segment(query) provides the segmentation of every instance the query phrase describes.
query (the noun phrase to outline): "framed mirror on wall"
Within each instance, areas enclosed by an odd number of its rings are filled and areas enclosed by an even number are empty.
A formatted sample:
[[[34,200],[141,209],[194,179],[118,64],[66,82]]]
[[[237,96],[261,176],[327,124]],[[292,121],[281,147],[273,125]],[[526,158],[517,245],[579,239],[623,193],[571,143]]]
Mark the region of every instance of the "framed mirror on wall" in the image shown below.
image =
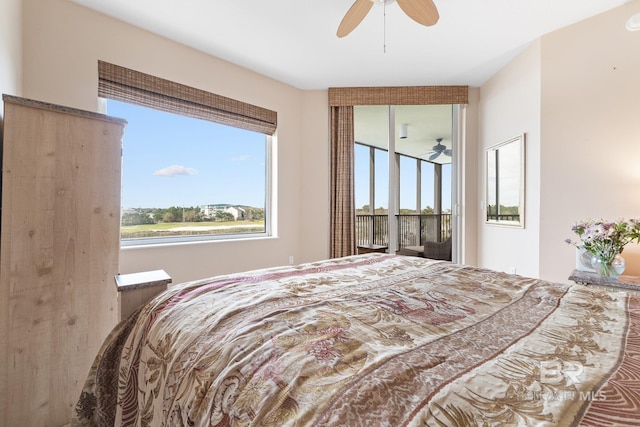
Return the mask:
[[[525,212],[525,134],[521,134],[486,149],[486,223],[524,228]]]

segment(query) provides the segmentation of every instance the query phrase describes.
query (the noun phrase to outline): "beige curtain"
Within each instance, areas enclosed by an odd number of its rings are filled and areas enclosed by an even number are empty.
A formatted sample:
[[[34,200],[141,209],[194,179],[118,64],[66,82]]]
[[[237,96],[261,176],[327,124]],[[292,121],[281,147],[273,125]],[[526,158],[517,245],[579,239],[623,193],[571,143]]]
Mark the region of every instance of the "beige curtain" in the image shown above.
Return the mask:
[[[331,155],[330,254],[331,258],[353,255],[356,249],[355,238],[354,151],[354,130],[353,105],[423,105],[446,104],[468,104],[468,86],[414,86],[412,87],[357,87],[329,88],[328,95],[331,112]]]
[[[331,108],[331,195],[330,230],[331,234],[330,241],[330,257],[336,258],[355,254],[355,215],[354,184],[354,131],[353,106],[336,106]]]

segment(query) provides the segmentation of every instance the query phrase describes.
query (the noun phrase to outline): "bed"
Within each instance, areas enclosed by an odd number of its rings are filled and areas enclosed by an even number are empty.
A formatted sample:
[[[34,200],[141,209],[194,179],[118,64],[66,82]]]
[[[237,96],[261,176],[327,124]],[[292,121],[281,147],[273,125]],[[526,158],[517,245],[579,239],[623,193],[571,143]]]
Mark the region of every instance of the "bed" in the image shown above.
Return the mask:
[[[425,258],[372,253],[313,263],[227,275],[173,286],[120,323],[110,334],[96,358],[75,410],[73,426],[427,426],[568,425],[603,426],[637,425],[640,408],[640,296],[609,293],[579,285],[560,284]]]

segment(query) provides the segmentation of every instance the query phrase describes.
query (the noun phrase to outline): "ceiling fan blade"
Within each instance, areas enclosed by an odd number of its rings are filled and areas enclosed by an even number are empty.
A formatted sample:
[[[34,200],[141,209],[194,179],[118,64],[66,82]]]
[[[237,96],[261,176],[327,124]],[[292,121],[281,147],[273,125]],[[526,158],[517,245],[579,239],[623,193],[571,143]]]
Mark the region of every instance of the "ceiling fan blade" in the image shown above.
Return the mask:
[[[436,159],[440,154],[440,152],[437,152],[433,154],[429,157],[428,161],[429,160],[431,161]]]
[[[437,8],[433,2],[433,0],[397,0],[397,2],[400,7],[410,18],[419,23],[426,26],[430,26],[436,24],[439,19],[439,14]]]
[[[450,157],[452,155],[452,151],[451,149],[448,149],[444,150],[444,153],[445,155]]]
[[[337,31],[336,35],[341,38],[347,35],[357,27],[367,14],[373,5],[373,2],[369,0],[356,0],[355,2],[347,12],[341,22]]]

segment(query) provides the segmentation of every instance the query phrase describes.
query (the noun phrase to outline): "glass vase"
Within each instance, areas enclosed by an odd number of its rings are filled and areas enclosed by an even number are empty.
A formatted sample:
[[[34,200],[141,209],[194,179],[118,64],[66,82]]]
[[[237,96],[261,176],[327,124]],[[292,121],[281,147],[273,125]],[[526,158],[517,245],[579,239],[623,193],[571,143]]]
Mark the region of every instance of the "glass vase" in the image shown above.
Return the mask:
[[[626,266],[626,262],[621,255],[617,254],[610,262],[605,261],[600,256],[595,255],[591,258],[591,262],[592,266],[596,272],[602,277],[608,278],[615,279],[623,272]]]

